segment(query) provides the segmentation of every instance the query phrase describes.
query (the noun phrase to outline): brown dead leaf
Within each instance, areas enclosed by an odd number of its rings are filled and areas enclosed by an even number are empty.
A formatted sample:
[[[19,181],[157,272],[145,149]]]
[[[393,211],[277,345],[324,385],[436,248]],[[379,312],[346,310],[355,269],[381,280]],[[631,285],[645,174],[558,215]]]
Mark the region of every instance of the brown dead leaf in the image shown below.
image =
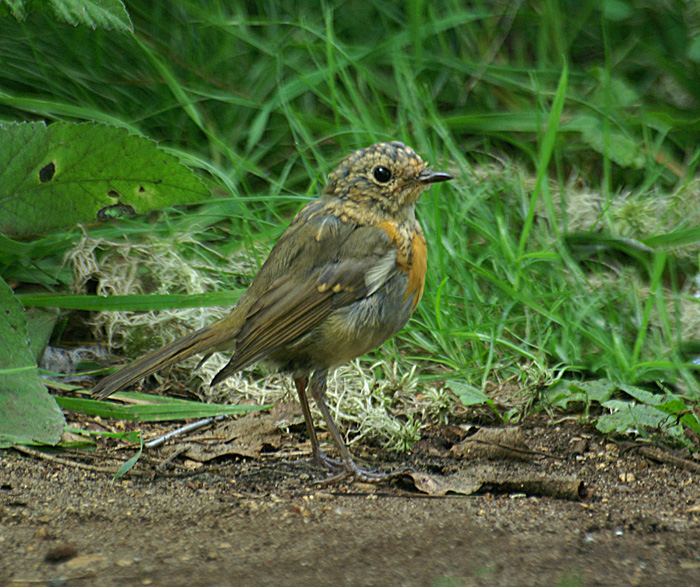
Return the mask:
[[[279,445],[279,431],[275,417],[271,413],[257,412],[252,412],[240,418],[233,420],[222,421],[212,430],[212,434],[227,443],[236,440],[253,444],[265,440],[270,440],[273,445]]]
[[[279,401],[271,409],[269,413],[278,428],[287,428],[293,425],[299,425],[305,423],[300,404],[295,401]]]
[[[470,475],[463,471],[449,476],[430,475],[426,473],[412,471],[405,474],[412,480],[417,490],[428,495],[437,496],[443,496],[449,493],[464,495],[470,495],[477,492],[483,486],[475,477]]]
[[[453,446],[450,451],[450,455],[455,458],[468,459],[486,458],[494,460],[498,459],[524,461],[530,461],[532,457],[532,452],[525,442],[520,429],[516,427],[510,428],[481,428],[477,432],[460,443]]]
[[[248,458],[258,458],[263,449],[276,449],[281,445],[282,439],[278,426],[276,416],[270,413],[254,412],[238,419],[225,421],[218,424],[210,433],[211,440],[192,443],[184,453],[187,458],[201,462],[205,462],[224,456],[240,456]]]

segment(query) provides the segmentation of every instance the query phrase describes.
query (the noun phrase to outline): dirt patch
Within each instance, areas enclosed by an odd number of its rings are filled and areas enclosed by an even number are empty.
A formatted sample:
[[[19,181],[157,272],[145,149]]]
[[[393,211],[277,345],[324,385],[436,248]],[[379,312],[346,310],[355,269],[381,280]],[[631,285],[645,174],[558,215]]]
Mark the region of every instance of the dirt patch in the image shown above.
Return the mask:
[[[700,474],[647,459],[632,448],[617,445],[582,425],[566,422],[555,426],[544,420],[531,421],[520,433],[535,455],[531,461],[462,461],[449,456],[450,429],[433,430],[409,457],[399,459],[371,446],[353,446],[354,454],[377,467],[406,466],[439,476],[486,465],[498,473],[574,476],[582,481],[591,495],[587,501],[572,501],[517,493],[498,494],[486,488],[477,496],[428,497],[418,492],[406,478],[377,486],[354,483],[320,488],[312,483],[324,474],[307,464],[301,430],[285,435],[280,449],[256,458],[227,457],[188,473],[181,467],[163,467],[163,460],[142,458],[133,474],[113,482],[110,475],[8,451],[0,453],[0,583],[8,585],[153,585],[193,587],[203,585],[405,585],[468,586],[583,585],[684,586],[700,585]],[[114,449],[106,446],[97,450],[94,463]]]

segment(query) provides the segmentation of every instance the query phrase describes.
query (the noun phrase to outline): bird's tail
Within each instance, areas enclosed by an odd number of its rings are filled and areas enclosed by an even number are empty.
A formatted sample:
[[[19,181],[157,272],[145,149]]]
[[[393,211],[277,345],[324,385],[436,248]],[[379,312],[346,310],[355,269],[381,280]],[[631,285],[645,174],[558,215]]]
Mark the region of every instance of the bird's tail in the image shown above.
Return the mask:
[[[223,343],[222,334],[226,334],[224,329],[220,327],[220,321],[200,329],[159,349],[149,353],[123,368],[101,380],[92,390],[92,396],[102,400],[117,391],[125,388],[142,378],[164,368],[168,367],[198,353],[210,351]]]

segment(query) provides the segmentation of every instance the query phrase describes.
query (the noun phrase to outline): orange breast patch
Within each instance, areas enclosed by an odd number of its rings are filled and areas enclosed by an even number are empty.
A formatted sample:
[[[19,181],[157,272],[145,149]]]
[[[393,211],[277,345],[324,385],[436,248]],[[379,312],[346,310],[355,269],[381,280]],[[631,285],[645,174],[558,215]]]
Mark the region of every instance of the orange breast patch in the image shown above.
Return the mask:
[[[414,294],[411,309],[413,311],[422,298],[427,268],[427,247],[425,239],[420,233],[413,231],[411,235],[406,235],[396,223],[386,221],[377,225],[388,235],[390,241],[397,249],[397,266],[408,278],[407,289],[404,299]]]
[[[411,310],[413,311],[422,298],[427,268],[427,246],[424,237],[418,233],[414,233],[412,241],[410,267],[408,283],[407,296],[415,292],[417,292],[413,300]]]

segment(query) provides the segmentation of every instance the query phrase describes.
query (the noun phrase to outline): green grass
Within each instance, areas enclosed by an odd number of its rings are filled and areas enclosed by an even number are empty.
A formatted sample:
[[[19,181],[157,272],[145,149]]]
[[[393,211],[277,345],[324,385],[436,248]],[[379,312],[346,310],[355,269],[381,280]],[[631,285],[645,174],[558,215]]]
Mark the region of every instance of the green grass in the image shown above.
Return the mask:
[[[153,139],[202,173],[215,197],[187,210],[84,228],[92,238],[144,240],[150,235],[197,234],[200,245],[182,244],[184,258],[204,256],[215,266],[237,251],[274,242],[299,206],[319,194],[325,175],[346,152],[379,140],[402,139],[439,168],[454,172],[457,180],[424,193],[418,209],[429,243],[429,269],[423,301],[410,324],[387,349],[405,367],[417,361],[424,380],[458,379],[490,392],[514,381],[533,399],[555,380],[600,378],[664,393],[672,390],[696,407],[700,394],[692,352],[700,334],[694,284],[700,248],[697,132],[700,97],[700,54],[694,33],[700,18],[690,7],[675,11],[665,3],[613,2],[571,2],[520,3],[408,1],[404,6],[377,0],[361,5],[353,3],[246,2],[233,7],[224,2],[130,3],[134,35],[64,25],[37,11],[21,24],[8,17],[0,20],[0,120],[108,121]],[[83,234],[71,227],[23,242],[0,239],[0,269],[5,279],[65,292],[74,278],[61,258]],[[226,275],[220,289],[241,288],[240,279]]]

